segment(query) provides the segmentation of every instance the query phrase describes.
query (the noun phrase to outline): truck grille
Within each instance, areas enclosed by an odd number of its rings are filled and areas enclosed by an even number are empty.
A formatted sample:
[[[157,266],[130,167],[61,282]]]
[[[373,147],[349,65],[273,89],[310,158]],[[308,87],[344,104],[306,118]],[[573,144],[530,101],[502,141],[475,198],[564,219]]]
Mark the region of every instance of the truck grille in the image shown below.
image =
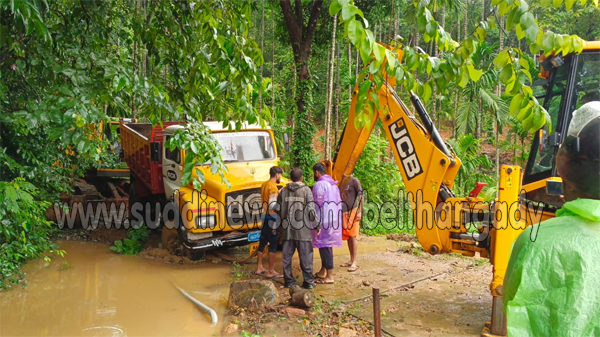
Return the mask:
[[[235,227],[242,225],[254,224],[255,223],[260,224],[262,219],[262,209],[261,188],[253,188],[255,189],[250,189],[238,191],[234,191],[226,194],[226,211],[227,221],[230,226]]]

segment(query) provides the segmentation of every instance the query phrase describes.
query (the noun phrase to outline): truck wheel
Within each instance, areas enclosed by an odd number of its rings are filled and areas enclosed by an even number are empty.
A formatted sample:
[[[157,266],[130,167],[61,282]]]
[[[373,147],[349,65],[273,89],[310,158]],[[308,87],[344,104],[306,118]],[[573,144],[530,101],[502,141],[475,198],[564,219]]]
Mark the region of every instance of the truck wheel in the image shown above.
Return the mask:
[[[203,251],[195,251],[191,249],[185,249],[186,255],[187,257],[193,261],[202,260],[206,259],[205,258],[205,252]]]

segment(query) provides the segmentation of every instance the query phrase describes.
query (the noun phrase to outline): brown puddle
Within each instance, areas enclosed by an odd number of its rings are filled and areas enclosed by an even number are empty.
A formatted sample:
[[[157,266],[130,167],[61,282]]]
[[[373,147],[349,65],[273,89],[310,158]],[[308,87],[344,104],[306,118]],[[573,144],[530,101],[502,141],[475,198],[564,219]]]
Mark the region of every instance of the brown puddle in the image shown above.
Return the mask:
[[[80,241],[59,242],[61,249],[68,251],[64,258],[55,258],[50,263],[39,260],[28,263],[25,267],[27,285],[26,289],[16,288],[11,291],[0,293],[0,336],[54,336],[59,335],[82,336],[175,336],[188,335],[221,336],[231,275],[230,264],[213,264],[208,260],[199,264],[189,265],[169,264],[153,261],[136,256],[123,256],[110,251],[107,245]],[[209,315],[197,308],[176,289],[174,283],[202,302],[215,310],[219,316],[219,324],[212,328]]]

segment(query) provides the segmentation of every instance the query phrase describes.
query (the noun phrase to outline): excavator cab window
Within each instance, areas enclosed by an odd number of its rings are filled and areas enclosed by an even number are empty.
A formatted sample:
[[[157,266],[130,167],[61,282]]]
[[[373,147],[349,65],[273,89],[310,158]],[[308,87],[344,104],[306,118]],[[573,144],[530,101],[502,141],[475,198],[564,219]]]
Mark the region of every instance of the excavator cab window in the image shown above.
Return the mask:
[[[542,134],[536,133],[532,146],[526,170],[524,183],[527,183],[543,179],[551,176],[554,163],[555,148],[546,143],[552,133],[556,132],[562,109],[565,104],[567,99],[566,95],[571,62],[571,57],[567,57],[563,65],[551,71],[546,90],[546,94],[543,101],[544,108],[548,111],[552,122],[552,131],[548,124],[544,125]]]
[[[552,129],[545,125],[542,132],[537,132],[532,143],[532,147],[526,169],[523,183],[526,184],[553,176],[557,176],[555,165],[555,155],[562,140],[566,134],[573,111],[577,109],[582,105],[590,101],[600,100],[600,52],[586,52],[579,55],[572,55],[565,58],[562,66],[551,70],[543,105],[551,117],[552,123]]]

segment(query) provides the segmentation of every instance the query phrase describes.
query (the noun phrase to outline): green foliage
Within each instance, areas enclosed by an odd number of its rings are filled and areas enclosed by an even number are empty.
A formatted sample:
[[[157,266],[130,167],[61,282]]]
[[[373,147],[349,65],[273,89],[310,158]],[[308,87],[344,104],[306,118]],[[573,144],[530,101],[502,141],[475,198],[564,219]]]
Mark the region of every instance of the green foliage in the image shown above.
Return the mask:
[[[389,148],[389,143],[385,137],[378,137],[374,132],[370,137],[357,164],[353,174],[361,183],[361,186],[373,197],[372,201],[379,203],[387,201],[396,201],[399,190],[404,190],[404,184],[394,158],[390,156]]]
[[[385,203],[391,203],[401,209],[408,210],[407,214],[412,214],[409,203],[399,204],[398,196],[402,194],[404,199],[404,185],[402,181],[401,176],[395,161],[390,155],[386,138],[378,137],[373,133],[369,139],[355,169],[353,174],[361,183],[362,188],[366,193],[367,200],[363,212],[361,232],[371,235],[379,235],[391,233],[410,232],[412,225],[410,216],[405,218],[405,214],[402,212],[396,216],[398,223],[394,224],[389,223],[379,217],[368,216],[371,209],[371,215],[375,214],[379,215],[379,207]],[[387,217],[389,214],[383,215]]]
[[[252,105],[253,92],[260,86],[256,68],[264,61],[255,41],[248,37],[251,13],[251,2],[208,1],[174,4],[166,0],[154,3],[151,11],[132,7],[126,0],[69,2],[65,1],[39,2],[29,1],[4,1],[0,3],[0,26],[5,44],[0,71],[2,79],[0,86],[0,123],[4,124],[1,148],[15,163],[9,173],[13,176],[23,176],[38,166],[47,171],[57,159],[66,172],[60,172],[52,177],[79,176],[85,168],[101,161],[102,149],[108,146],[107,142],[100,142],[95,125],[107,120],[107,115],[144,117],[153,122],[180,118],[185,115],[196,121],[212,118],[228,122],[248,120],[251,124],[261,119]],[[68,151],[88,161],[63,160],[61,153]],[[69,181],[49,186],[54,190],[66,191]],[[50,153],[33,149],[37,143],[49,147]],[[190,142],[181,144],[184,150],[193,150]],[[31,142],[32,138],[48,139],[48,142]],[[191,155],[190,159],[203,160],[199,156]]]
[[[51,223],[45,219],[45,211],[50,203],[43,201],[38,201],[34,197],[38,192],[34,186],[21,178],[17,178],[10,182],[0,181],[0,290],[10,289],[12,285],[21,283],[25,275],[20,268],[27,259],[40,257],[47,251],[52,255],[64,256],[64,251],[58,250],[58,246],[50,241],[49,237],[52,232]],[[44,256],[44,259],[49,260],[50,256]],[[22,283],[24,287],[26,283]]]
[[[250,333],[244,330],[242,330],[241,335],[243,337],[262,337],[258,334],[256,334]]]
[[[193,181],[194,188],[199,191],[202,189],[201,185],[205,183],[204,175],[198,166],[204,163],[210,163],[210,169],[213,174],[219,173],[223,181],[229,186],[231,186],[224,176],[227,172],[227,170],[221,156],[221,146],[211,135],[210,130],[202,123],[189,118],[183,130],[178,130],[169,140],[165,146],[173,150],[176,148],[184,148],[188,149],[185,154],[183,174],[181,181],[182,187]]]
[[[82,176],[89,167],[114,164],[109,141],[103,137],[99,127],[111,117],[137,117],[156,123],[168,120],[179,120],[186,116],[190,122],[183,133],[200,132],[185,142],[180,135],[171,144],[187,151],[185,184],[192,180],[197,188],[202,183],[200,175],[191,175],[195,162],[211,161],[213,172],[223,173],[224,167],[216,144],[200,125],[201,120],[216,119],[239,126],[239,121],[263,122],[253,105],[256,89],[261,88],[261,81],[257,75],[257,68],[264,62],[256,41],[249,36],[252,22],[252,3],[248,1],[227,1],[213,0],[188,3],[156,0],[149,7],[147,1],[109,0],[72,1],[0,0],[0,152],[0,175],[3,182],[23,177],[36,188],[36,199],[52,201],[62,192],[71,192],[72,182]],[[30,255],[10,255],[14,262],[1,260],[8,265],[20,265],[24,258],[36,256],[37,250],[29,247]],[[125,240],[121,245],[123,251],[135,251],[134,244]],[[47,241],[31,240],[42,251],[48,248]],[[11,223],[11,231],[20,232],[20,223]],[[36,200],[34,205],[48,205]]]
[[[344,34],[359,52],[363,63],[370,66],[364,68],[357,80],[360,85],[358,97],[357,111],[364,111],[364,116],[357,115],[357,127],[367,123],[379,106],[378,97],[372,93],[378,91],[383,83],[384,73],[394,74],[397,80],[404,85],[405,89],[415,91],[427,100],[434,84],[439,92],[444,93],[451,82],[464,88],[470,81],[478,82],[483,72],[476,68],[472,58],[475,50],[474,45],[485,40],[489,32],[496,27],[496,16],[488,16],[476,25],[471,35],[467,36],[459,43],[454,41],[434,17],[436,1],[424,0],[415,1],[414,20],[417,28],[426,43],[434,41],[441,52],[450,53],[450,56],[442,59],[432,56],[418,48],[408,46],[396,41],[396,46],[402,49],[405,58],[399,64],[396,52],[385,49],[380,43],[376,42],[373,32],[366,28],[370,25],[360,10],[350,0],[333,0],[330,5],[330,15],[342,14],[341,22],[344,26]],[[581,52],[584,40],[574,35],[563,35],[541,31],[525,0],[493,0],[492,4],[499,15],[507,17],[505,31],[514,31],[520,41],[525,38],[531,52],[535,54],[543,48],[547,53],[553,49],[557,53]],[[533,96],[531,88],[525,81],[533,82],[528,62],[520,62],[524,52],[518,48],[507,47],[498,54],[494,62],[496,70],[502,70],[500,80],[506,87],[506,94],[510,96],[522,95],[518,100],[521,115],[518,119],[526,130],[533,132],[550,120],[548,114]],[[413,71],[427,77],[424,81],[413,75]],[[561,5],[563,1],[552,1],[555,8]],[[574,1],[570,0],[566,6],[569,10]],[[585,5],[588,1],[582,0],[580,4]],[[593,1],[593,6],[598,7],[597,1]]]
[[[238,263],[234,261],[232,264],[232,267],[233,281],[238,281],[244,278],[244,267]]]
[[[460,136],[456,139],[452,139],[448,141],[456,155],[462,160],[462,165],[458,173],[455,185],[455,190],[459,196],[466,196],[470,190],[476,186],[476,182],[487,182],[488,186],[483,193],[485,194],[487,189],[495,188],[495,178],[488,173],[493,164],[491,160],[485,155],[478,155],[478,149],[480,145],[480,140],[475,139],[471,134],[465,134]]]
[[[132,228],[128,230],[128,238],[123,239],[123,241],[119,240],[115,241],[113,246],[109,247],[109,249],[124,255],[137,255],[144,249],[143,246],[147,240],[149,236],[150,232],[146,226],[140,226],[140,228]]]
[[[304,176],[304,183],[309,184],[313,183],[313,173],[312,168],[318,159],[318,155],[315,151],[312,143],[316,128],[312,122],[308,117],[306,112],[296,114],[296,126],[294,130],[293,139],[290,148],[292,163],[294,167],[299,167],[303,170]]]

